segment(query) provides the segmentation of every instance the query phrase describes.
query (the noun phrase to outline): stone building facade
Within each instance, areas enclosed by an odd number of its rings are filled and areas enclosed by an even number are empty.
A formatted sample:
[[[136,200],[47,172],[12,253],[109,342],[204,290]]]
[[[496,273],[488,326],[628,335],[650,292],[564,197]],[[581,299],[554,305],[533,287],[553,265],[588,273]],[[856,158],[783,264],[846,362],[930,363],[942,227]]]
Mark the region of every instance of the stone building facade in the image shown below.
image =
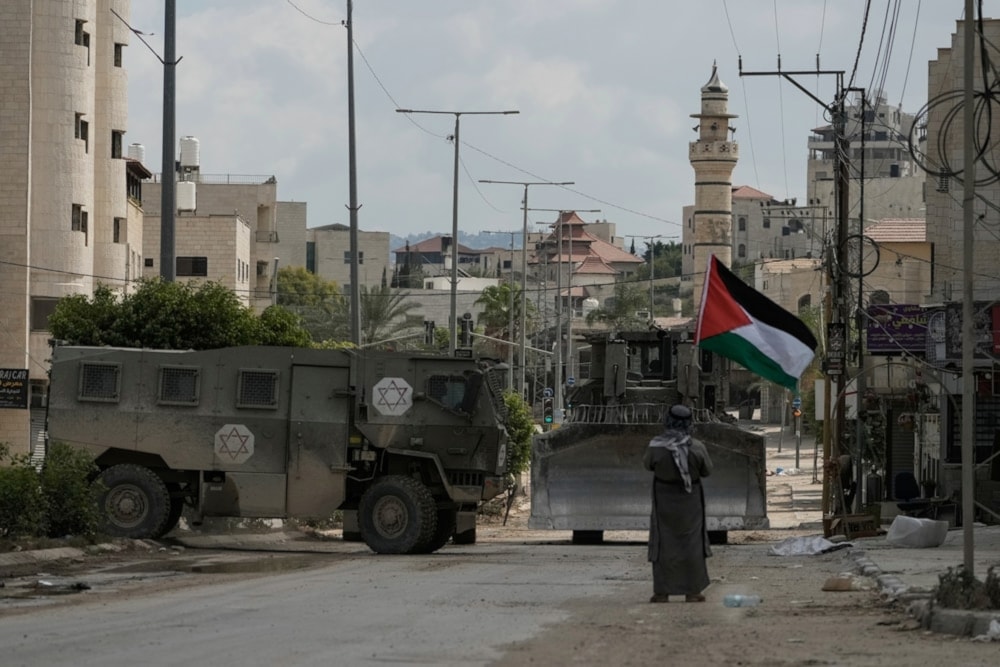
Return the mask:
[[[129,165],[122,148],[127,127],[127,76],[122,62],[131,36],[126,26],[112,12],[127,18],[131,10],[129,0],[9,0],[4,2],[0,33],[0,155],[0,285],[0,320],[4,334],[0,339],[0,368],[29,369],[31,409],[0,409],[0,442],[10,442],[16,452],[27,452],[39,440],[49,351],[47,317],[59,297],[89,292],[100,282],[124,289],[142,255],[141,234],[135,224],[138,200],[128,191]]]

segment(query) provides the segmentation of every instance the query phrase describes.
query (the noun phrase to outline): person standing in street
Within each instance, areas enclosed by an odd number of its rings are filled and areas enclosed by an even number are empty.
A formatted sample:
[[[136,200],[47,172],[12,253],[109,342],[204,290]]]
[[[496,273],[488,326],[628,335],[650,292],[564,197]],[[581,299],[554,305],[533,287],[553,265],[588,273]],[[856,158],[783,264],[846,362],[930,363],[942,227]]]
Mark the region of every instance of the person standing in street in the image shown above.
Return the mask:
[[[644,456],[644,467],[654,473],[648,551],[648,560],[652,563],[654,594],[649,601],[655,603],[668,602],[670,595],[684,595],[687,602],[704,602],[703,590],[710,584],[706,560],[711,554],[705,522],[704,496],[700,479],[711,474],[712,462],[704,445],[691,437],[692,415],[691,408],[678,404],[671,407],[667,414],[664,432],[651,440]]]

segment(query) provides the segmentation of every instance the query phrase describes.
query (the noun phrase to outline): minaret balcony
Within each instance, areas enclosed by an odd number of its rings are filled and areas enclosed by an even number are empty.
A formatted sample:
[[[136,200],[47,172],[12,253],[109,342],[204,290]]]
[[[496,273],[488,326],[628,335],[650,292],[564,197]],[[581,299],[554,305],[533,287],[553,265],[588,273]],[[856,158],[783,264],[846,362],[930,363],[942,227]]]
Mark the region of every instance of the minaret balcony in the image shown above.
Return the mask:
[[[689,157],[691,161],[704,160],[734,160],[739,158],[739,146],[737,142],[729,141],[695,141],[689,143]]]

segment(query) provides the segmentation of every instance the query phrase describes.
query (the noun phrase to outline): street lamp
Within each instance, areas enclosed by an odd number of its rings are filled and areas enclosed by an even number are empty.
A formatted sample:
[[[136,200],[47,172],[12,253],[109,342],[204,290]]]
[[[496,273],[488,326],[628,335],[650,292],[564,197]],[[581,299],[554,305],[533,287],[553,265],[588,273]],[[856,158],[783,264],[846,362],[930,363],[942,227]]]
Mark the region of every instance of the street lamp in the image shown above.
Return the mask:
[[[528,188],[532,185],[548,185],[563,186],[574,185],[576,182],[562,182],[540,181],[527,182],[523,181],[510,181],[480,179],[479,183],[522,185],[524,190],[522,205],[523,214],[522,241],[521,308],[520,355],[520,389],[523,397],[525,393],[526,345],[526,284],[527,262],[528,210]]]
[[[450,306],[450,354],[454,356],[457,345],[457,288],[458,276],[457,272],[458,264],[458,213],[459,141],[460,115],[506,115],[519,114],[519,110],[489,111],[456,111],[434,110],[398,109],[396,113],[413,114],[452,114],[455,118],[454,137],[453,215],[452,226],[452,256]]]

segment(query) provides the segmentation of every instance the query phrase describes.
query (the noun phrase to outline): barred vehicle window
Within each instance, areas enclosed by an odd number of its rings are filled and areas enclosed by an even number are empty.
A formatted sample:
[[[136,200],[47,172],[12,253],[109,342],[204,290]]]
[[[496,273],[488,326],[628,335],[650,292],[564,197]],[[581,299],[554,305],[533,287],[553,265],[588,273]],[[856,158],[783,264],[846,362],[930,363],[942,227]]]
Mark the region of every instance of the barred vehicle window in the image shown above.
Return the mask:
[[[238,388],[236,407],[241,408],[255,408],[278,409],[278,380],[279,374],[277,370],[241,369],[239,373]]]
[[[198,405],[200,397],[200,367],[162,366],[159,369],[158,396],[158,403],[166,405],[188,405],[193,406]]]
[[[120,401],[121,369],[120,364],[108,362],[81,362],[79,375],[78,400],[83,401],[106,402],[116,402]]]

